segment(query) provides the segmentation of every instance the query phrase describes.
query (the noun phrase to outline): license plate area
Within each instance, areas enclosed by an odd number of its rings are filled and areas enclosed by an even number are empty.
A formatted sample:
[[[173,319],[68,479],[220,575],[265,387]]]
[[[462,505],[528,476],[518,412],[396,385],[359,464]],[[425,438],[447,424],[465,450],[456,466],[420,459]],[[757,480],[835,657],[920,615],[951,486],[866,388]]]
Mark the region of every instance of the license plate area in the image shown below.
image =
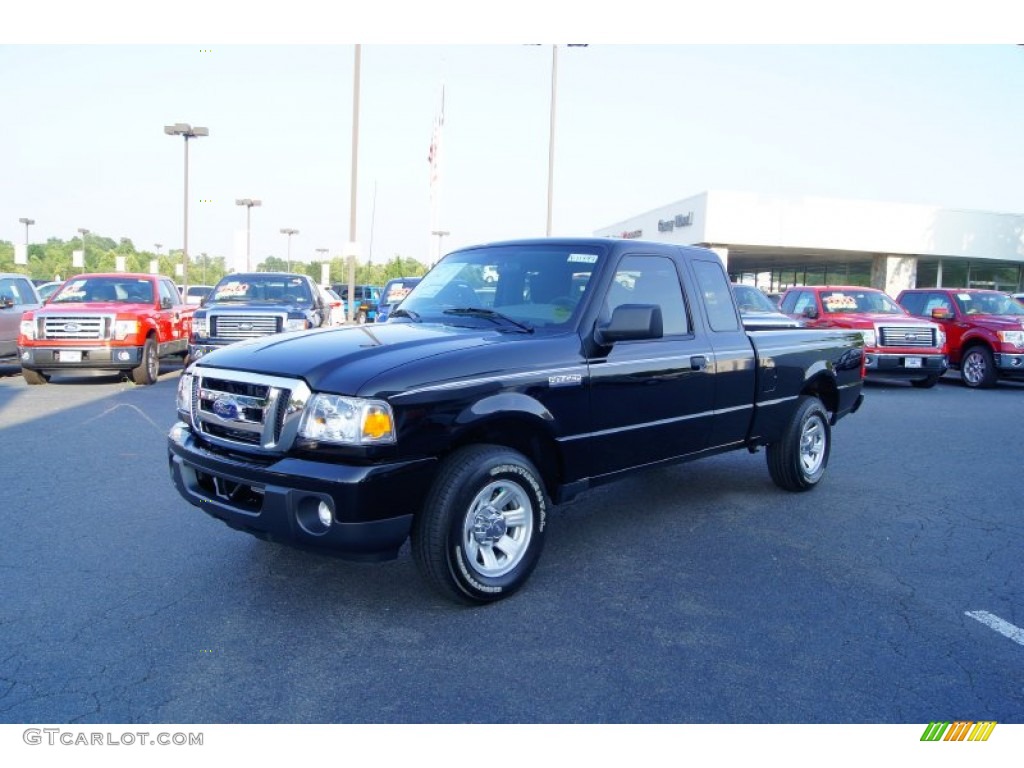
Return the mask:
[[[77,363],[82,362],[82,351],[78,350],[62,350],[54,353],[57,361],[64,363]]]
[[[905,357],[905,367],[908,368],[915,368],[915,369],[923,367],[923,359],[920,357]]]

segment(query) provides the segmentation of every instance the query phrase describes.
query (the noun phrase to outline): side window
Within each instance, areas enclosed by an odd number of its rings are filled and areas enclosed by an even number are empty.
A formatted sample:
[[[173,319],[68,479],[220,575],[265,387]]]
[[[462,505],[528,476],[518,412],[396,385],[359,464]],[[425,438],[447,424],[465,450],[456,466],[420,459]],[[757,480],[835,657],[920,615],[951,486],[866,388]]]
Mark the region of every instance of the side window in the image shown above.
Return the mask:
[[[163,303],[164,299],[170,299],[171,306],[175,306],[181,303],[181,300],[176,288],[173,284],[166,280],[161,280],[159,283],[159,291],[161,303]]]
[[[805,310],[809,308],[816,309],[815,293],[807,291],[800,291],[795,294],[793,301],[793,308],[788,314],[802,315]]]
[[[661,307],[664,336],[687,334],[691,331],[677,271],[674,262],[669,258],[653,256],[627,256],[621,261],[607,295],[605,305],[606,318],[616,307],[626,304],[655,304]]]
[[[930,304],[931,295],[922,293],[908,293],[903,295],[902,299],[900,303],[906,311],[913,315],[921,315],[925,314],[924,307],[926,306],[926,302]]]
[[[693,265],[712,331],[721,332],[739,330],[740,326],[734,299],[731,289],[720,263],[700,260],[694,260]]]
[[[926,294],[927,301],[921,314],[931,317],[931,312],[935,309],[943,309],[953,313],[954,309],[952,303],[946,294],[937,293]],[[918,312],[912,312],[912,314],[919,314]]]
[[[28,282],[22,278],[4,278],[0,280],[0,299],[9,300],[16,306],[23,305],[35,302],[35,298]]]

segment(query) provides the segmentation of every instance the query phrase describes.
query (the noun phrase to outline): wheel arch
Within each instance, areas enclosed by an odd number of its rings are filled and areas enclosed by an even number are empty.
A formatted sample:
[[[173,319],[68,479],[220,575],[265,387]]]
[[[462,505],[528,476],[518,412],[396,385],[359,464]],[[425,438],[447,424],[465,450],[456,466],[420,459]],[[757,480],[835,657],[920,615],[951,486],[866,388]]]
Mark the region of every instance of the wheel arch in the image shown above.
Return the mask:
[[[805,384],[799,394],[816,397],[820,400],[828,412],[834,416],[839,407],[839,393],[835,375],[823,369],[811,377]]]

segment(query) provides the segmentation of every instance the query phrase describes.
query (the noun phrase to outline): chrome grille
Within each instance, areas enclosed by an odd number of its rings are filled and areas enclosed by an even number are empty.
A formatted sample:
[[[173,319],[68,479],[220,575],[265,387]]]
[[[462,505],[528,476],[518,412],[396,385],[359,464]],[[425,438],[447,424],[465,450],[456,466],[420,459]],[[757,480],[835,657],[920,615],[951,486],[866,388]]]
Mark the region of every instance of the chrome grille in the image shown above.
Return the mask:
[[[284,314],[258,314],[246,315],[231,313],[218,314],[212,312],[209,317],[211,326],[210,331],[212,337],[237,340],[243,339],[256,338],[280,332],[283,327]]]
[[[88,315],[47,315],[41,317],[41,338],[52,340],[106,340],[111,338],[113,322],[113,316],[92,314]]]
[[[300,380],[219,369],[199,367],[194,370],[191,417],[193,428],[212,443],[235,450],[274,454],[284,453],[290,448],[296,436],[303,409],[311,394],[309,388]]]
[[[925,326],[881,326],[879,330],[879,346],[884,347],[924,348],[936,347],[935,329]]]

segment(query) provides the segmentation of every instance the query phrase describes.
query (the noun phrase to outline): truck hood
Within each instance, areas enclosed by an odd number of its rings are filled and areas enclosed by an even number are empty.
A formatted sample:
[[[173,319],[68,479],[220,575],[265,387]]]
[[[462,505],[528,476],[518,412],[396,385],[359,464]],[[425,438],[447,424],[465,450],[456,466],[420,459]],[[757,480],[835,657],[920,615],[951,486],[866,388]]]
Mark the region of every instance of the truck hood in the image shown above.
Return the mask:
[[[45,304],[35,311],[35,315],[44,314],[129,314],[155,309],[151,303],[135,303],[116,301],[114,302],[65,302]]]
[[[838,313],[824,316],[836,325],[845,327],[870,329],[876,325],[910,325],[928,327],[935,325],[933,321],[923,319],[908,315],[900,315],[889,313],[869,313],[847,314]]]
[[[386,323],[330,328],[279,334],[229,345],[206,355],[193,366],[200,373],[204,367],[223,368],[284,377],[301,377],[315,391],[354,395],[370,379],[395,368],[435,356],[481,347],[501,336],[490,328],[481,330],[435,324]]]

